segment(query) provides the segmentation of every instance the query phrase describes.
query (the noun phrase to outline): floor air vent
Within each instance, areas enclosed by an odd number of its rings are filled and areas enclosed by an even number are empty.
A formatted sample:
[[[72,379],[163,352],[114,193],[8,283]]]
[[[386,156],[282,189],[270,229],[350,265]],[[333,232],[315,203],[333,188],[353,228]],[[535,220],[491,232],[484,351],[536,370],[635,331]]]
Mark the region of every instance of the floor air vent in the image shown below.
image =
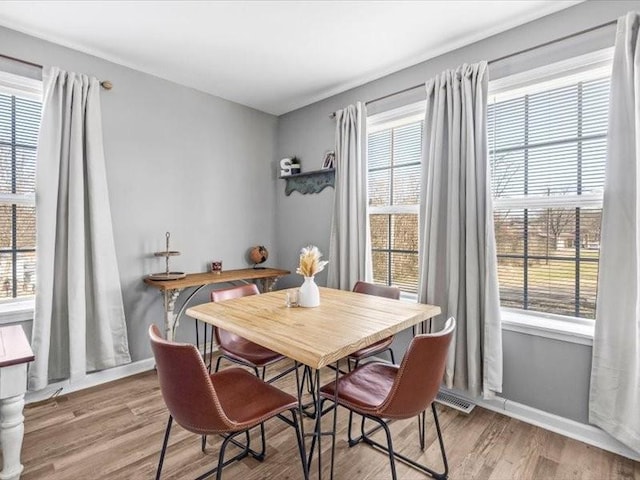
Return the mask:
[[[450,392],[446,392],[441,390],[438,393],[435,400],[439,403],[446,406],[453,408],[462,412],[468,414],[474,409],[475,405],[467,400]]]

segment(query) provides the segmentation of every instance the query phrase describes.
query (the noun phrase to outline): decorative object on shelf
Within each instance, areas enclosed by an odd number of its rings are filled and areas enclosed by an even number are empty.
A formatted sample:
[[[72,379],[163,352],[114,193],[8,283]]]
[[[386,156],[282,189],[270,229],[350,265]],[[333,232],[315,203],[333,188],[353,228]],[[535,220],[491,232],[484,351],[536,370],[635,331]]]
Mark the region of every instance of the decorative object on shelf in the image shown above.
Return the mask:
[[[315,282],[314,278],[317,273],[321,272],[328,263],[328,261],[321,261],[322,254],[316,246],[310,245],[301,250],[299,264],[296,273],[304,276],[304,282],[299,290],[298,299],[298,305],[301,307],[317,307],[320,303],[320,296],[318,287]]]
[[[210,267],[210,271],[214,273],[221,273],[222,269],[222,261],[218,260],[219,261],[212,261]]]
[[[265,246],[261,246],[256,246],[251,248],[249,252],[249,257],[250,261],[254,264],[254,269],[265,268],[256,266],[267,261],[269,254]]]
[[[291,160],[293,160],[289,158],[285,158],[281,160],[280,161],[280,176],[283,177],[288,176],[292,174],[291,169]]]
[[[301,168],[300,161],[295,156],[291,158],[285,158],[280,161],[280,176],[282,177],[289,176],[294,174],[298,174],[301,172]]]
[[[280,177],[286,181],[285,194],[288,197],[293,191],[297,191],[302,194],[319,193],[327,187],[334,187],[335,183],[335,169],[331,168],[329,169],[319,170],[301,173],[294,175]]]
[[[328,169],[335,168],[335,152],[333,151],[328,151],[327,153],[326,151],[324,158],[321,168],[324,169]]]
[[[165,251],[154,252],[154,256],[161,257],[165,257],[165,263],[166,267],[165,272],[159,273],[155,273],[148,275],[148,278],[152,280],[174,280],[184,278],[187,274],[184,272],[180,272],[170,271],[169,264],[169,258],[173,256],[179,256],[181,253],[178,251],[171,251],[169,247],[170,241],[170,232],[166,232],[166,247]]]
[[[293,157],[291,161],[291,174],[293,175],[302,173],[301,172],[301,165],[300,161],[297,157]]]

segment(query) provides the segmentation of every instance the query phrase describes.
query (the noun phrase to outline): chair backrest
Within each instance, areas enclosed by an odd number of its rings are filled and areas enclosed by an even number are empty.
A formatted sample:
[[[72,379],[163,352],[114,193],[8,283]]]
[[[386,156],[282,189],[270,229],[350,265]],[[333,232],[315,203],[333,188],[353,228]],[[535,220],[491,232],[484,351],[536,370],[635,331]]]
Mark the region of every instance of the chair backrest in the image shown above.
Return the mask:
[[[387,398],[380,407],[378,414],[387,418],[403,419],[412,417],[425,410],[436,397],[443,378],[448,350],[455,330],[456,323],[454,318],[449,318],[442,330],[434,333],[419,335],[414,337],[403,359],[391,390]]]
[[[211,291],[211,301],[216,302],[238,298],[246,296],[255,295],[260,293],[258,287],[254,284],[246,284],[244,285],[231,287],[223,289],[215,290]]]
[[[204,363],[195,345],[172,342],[163,339],[157,326],[153,324],[149,328],[149,335],[156,365],[161,392],[166,405],[171,415],[183,428],[198,434],[224,432],[233,431],[233,424],[224,413]]]
[[[218,302],[247,296],[256,295],[260,293],[257,286],[254,284],[248,284],[239,286],[211,291],[211,301]],[[237,335],[222,329],[216,327],[214,330],[217,344],[224,348],[227,345],[237,345],[238,343],[249,342]]]
[[[367,294],[382,297],[394,299],[400,299],[400,290],[398,287],[381,285],[360,281],[357,281],[353,288],[353,292]]]

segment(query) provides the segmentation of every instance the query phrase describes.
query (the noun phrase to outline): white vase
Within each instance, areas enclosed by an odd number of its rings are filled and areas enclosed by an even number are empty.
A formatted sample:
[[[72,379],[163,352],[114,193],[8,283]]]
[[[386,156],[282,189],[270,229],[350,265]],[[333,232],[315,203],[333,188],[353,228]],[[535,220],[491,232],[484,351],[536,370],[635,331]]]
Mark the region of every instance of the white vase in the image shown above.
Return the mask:
[[[299,290],[298,303],[299,307],[315,307],[319,306],[320,302],[320,296],[318,287],[315,282],[313,277],[304,277],[304,282]]]

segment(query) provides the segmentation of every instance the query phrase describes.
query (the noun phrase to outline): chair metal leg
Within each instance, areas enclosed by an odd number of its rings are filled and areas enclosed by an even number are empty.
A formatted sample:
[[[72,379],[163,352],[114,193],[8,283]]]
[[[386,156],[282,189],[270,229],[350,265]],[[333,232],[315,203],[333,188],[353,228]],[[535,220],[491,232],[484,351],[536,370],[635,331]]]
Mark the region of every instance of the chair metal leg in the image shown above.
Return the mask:
[[[260,430],[262,446],[261,452],[256,456],[253,457],[260,461],[263,461],[266,455],[266,448],[265,431],[264,422],[260,424]]]
[[[204,324],[203,335],[204,350],[203,357],[203,361],[206,366],[207,362],[207,324]],[[210,359],[208,367],[208,371],[210,374],[211,370],[211,359]]]
[[[397,475],[395,463],[395,453],[393,449],[392,439],[391,435],[390,430],[386,422],[382,421],[382,424],[385,431],[387,442],[387,448],[392,476],[392,480],[397,480]]]
[[[170,434],[173,419],[170,414],[169,417],[166,428],[160,457],[158,465],[155,479],[160,480],[162,468]]]
[[[203,480],[216,472],[216,479],[220,480],[223,468],[233,462],[241,460],[249,455],[260,461],[264,459],[266,451],[265,432],[264,423],[260,424],[262,447],[261,452],[256,452],[250,448],[250,434],[249,430],[240,431],[225,436],[220,448],[217,466],[201,475],[195,480]],[[161,452],[155,479],[160,480],[164,460],[168,444],[173,418],[170,414],[166,428]],[[295,414],[295,409],[292,410],[294,421],[292,422],[286,418],[285,421],[296,428],[296,432],[302,457],[304,462],[304,446]],[[225,462],[224,459],[225,450],[229,443],[231,443],[243,449],[239,454],[230,459]],[[246,443],[242,444],[234,438],[243,433],[246,435]],[[204,452],[204,444],[207,436],[203,435],[202,438]],[[308,480],[308,470],[305,470],[305,480]],[[300,443],[303,443],[301,448]]]
[[[269,379],[270,380],[264,380],[268,383],[272,383],[290,373],[297,369],[299,367],[298,365],[294,365],[294,366],[289,368],[282,372]]]
[[[442,458],[444,466],[443,478],[447,479],[448,471],[448,465],[444,443],[437,413],[436,406],[433,401],[431,405],[435,425],[441,451]]]
[[[224,440],[221,446],[216,467],[204,473],[195,479],[198,480],[203,480],[216,473],[216,479],[220,480],[223,468],[233,462],[241,460],[246,457],[251,453],[250,444],[250,439],[248,430],[233,433],[224,437]],[[224,454],[229,442],[240,446],[243,450],[239,454],[224,462]],[[244,445],[236,441],[235,436],[245,433],[246,439],[246,444]]]
[[[246,431],[247,437],[247,446],[238,441],[233,438],[230,440],[232,444],[236,445],[238,447],[246,450],[247,455],[251,455],[255,459],[261,462],[264,460],[266,453],[266,448],[265,435],[264,424],[260,424],[261,428],[261,437],[262,445],[261,450],[262,451],[258,452],[250,448],[250,429]],[[226,436],[222,434],[223,438]]]
[[[350,448],[363,441],[364,438],[373,434],[382,428],[382,425],[379,424],[368,431],[365,431],[365,417],[361,415],[361,423],[360,427],[361,433],[359,437],[355,438],[351,438],[351,429],[348,430],[348,445]],[[350,414],[354,413],[350,411]]]
[[[199,351],[200,346],[199,337],[199,324],[200,322],[196,319],[194,320],[195,324],[195,331],[196,341],[196,345]],[[206,345],[205,347],[205,353],[206,351]]]
[[[366,415],[363,416],[363,421],[361,425],[361,437],[354,440],[349,438],[349,445],[363,442],[375,448],[377,448],[385,452],[389,455],[392,474],[392,478],[396,480],[395,459],[398,459],[419,471],[438,480],[446,480],[448,477],[448,464],[442,434],[438,420],[436,408],[433,402],[431,406],[441,451],[442,459],[444,470],[442,473],[438,473],[426,466],[418,463],[399,453],[393,450],[392,442],[388,425],[383,419]],[[369,436],[375,431],[380,428],[384,428],[387,438],[387,447],[374,440]],[[372,420],[378,424],[378,426],[366,432],[364,428],[364,418]]]
[[[233,436],[229,435],[231,436],[226,437],[221,445],[219,455],[218,464],[216,468],[216,480],[221,480],[223,465],[224,467],[224,456],[225,450],[229,442],[232,440]],[[249,434],[247,430],[246,434],[247,438],[247,449],[249,445]]]
[[[213,358],[213,344],[214,332],[214,328],[212,325],[210,331],[209,352],[208,372],[211,373],[211,369]],[[206,336],[206,330],[207,326],[205,323],[205,338]],[[205,340],[205,353],[206,351],[206,338]]]
[[[349,411],[348,428],[348,443],[349,447],[352,447],[352,425],[353,413],[350,409]]]
[[[297,407],[290,410],[292,417],[292,421],[282,415],[278,415],[279,418],[289,425],[294,427],[296,431],[296,437],[303,470],[304,479],[307,480],[309,479],[309,471],[307,467],[305,447],[304,440],[304,433],[301,428],[302,424],[302,416],[299,424],[298,419],[296,412]]]
[[[217,360],[215,370],[216,374],[219,370],[221,361],[224,357],[221,355],[220,355]]]
[[[425,449],[425,440],[426,432],[425,421],[426,411],[424,411],[419,414],[418,415],[418,430],[420,447],[423,452]]]

